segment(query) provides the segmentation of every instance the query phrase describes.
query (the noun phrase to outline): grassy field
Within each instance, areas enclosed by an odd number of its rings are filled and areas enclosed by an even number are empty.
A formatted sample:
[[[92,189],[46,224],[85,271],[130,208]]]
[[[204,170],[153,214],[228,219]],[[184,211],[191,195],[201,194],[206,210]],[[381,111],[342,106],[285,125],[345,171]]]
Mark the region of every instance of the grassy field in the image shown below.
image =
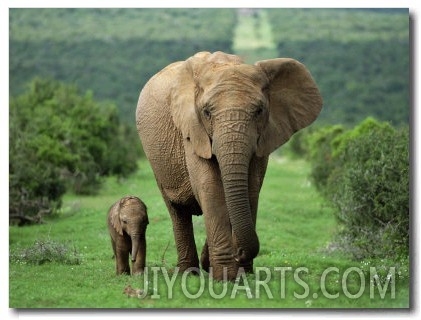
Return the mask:
[[[139,172],[125,180],[108,179],[97,196],[82,197],[67,194],[61,215],[41,225],[26,227],[9,227],[9,307],[14,308],[380,308],[407,308],[409,304],[409,273],[407,261],[353,261],[331,249],[330,243],[336,228],[332,213],[307,179],[309,167],[304,161],[294,161],[274,157],[270,162],[261,196],[257,226],[261,247],[260,252],[254,263],[255,273],[242,278],[239,283],[225,283],[209,280],[208,273],[202,272],[200,276],[188,276],[175,273],[176,255],[170,220],[148,163],[142,160]],[[148,253],[147,258],[148,274],[139,276],[116,276],[111,247],[106,225],[106,212],[113,202],[127,194],[139,195],[148,205],[150,223],[147,230]],[[29,263],[21,253],[30,252],[50,243],[57,243],[71,250],[66,254],[73,259],[66,262]],[[205,238],[204,222],[202,217],[194,217],[196,242],[200,251]],[[123,292],[128,285],[135,289],[142,289],[141,297],[127,297]],[[380,286],[375,285],[378,274]]]

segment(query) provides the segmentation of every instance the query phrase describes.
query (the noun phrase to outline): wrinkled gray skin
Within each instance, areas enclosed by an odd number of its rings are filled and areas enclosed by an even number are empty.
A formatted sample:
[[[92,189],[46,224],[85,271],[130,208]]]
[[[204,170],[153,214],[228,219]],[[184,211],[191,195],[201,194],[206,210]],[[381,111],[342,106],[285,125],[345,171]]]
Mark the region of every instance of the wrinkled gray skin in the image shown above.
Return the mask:
[[[282,58],[257,62],[253,65],[244,64],[239,57],[219,52],[214,53],[200,52],[185,61],[176,62],[168,66],[151,78],[140,93],[136,114],[137,128],[145,153],[151,164],[159,187],[171,216],[178,255],[178,265],[181,271],[200,266],[193,232],[192,215],[204,215],[207,237],[201,256],[202,267],[211,272],[215,279],[235,280],[240,267],[252,272],[253,260],[259,252],[259,242],[256,232],[256,217],[259,193],[263,182],[269,154],[287,141],[293,133],[311,124],[319,114],[322,104],[322,98],[314,81],[305,66],[293,59]]]
[[[116,263],[116,274],[130,274],[129,255],[131,255],[132,267],[132,275],[143,273],[145,267],[146,257],[146,239],[145,235],[148,222],[147,209],[145,205],[139,198],[132,196],[127,196],[113,204],[108,213],[107,222]]]

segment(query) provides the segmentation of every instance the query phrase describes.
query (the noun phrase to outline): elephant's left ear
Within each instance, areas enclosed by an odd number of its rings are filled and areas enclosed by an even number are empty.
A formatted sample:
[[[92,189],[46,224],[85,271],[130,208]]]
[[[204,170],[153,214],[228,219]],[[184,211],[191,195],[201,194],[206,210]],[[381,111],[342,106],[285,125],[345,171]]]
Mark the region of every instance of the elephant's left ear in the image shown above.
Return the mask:
[[[171,110],[175,126],[181,131],[185,143],[191,144],[194,152],[198,156],[206,159],[210,159],[212,155],[210,139],[196,111],[196,97],[198,88],[195,78],[203,64],[203,60],[210,54],[205,52],[201,52],[181,63],[177,72],[171,94]]]
[[[121,201],[118,201],[118,202],[114,204],[110,211],[109,217],[111,224],[117,232],[118,234],[123,235],[123,231],[120,219],[120,209]]]
[[[316,119],[320,112],[323,104],[322,98],[317,86],[310,73],[304,65],[294,59],[284,58],[267,60],[256,62],[255,66],[260,67],[269,79],[268,93],[269,105],[269,121],[268,125],[262,133],[260,137],[256,152],[258,156],[266,156],[288,141],[291,136],[297,131],[309,125]]]

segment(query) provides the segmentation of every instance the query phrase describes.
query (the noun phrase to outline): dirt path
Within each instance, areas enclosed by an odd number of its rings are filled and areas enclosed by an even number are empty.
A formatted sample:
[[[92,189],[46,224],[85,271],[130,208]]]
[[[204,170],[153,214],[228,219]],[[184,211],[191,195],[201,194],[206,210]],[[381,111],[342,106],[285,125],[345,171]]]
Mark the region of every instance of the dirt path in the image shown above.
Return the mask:
[[[233,47],[234,53],[240,55],[249,63],[253,63],[258,60],[276,58],[278,55],[275,42],[273,40],[272,31],[266,10],[256,9],[238,9],[238,23],[235,30]]]

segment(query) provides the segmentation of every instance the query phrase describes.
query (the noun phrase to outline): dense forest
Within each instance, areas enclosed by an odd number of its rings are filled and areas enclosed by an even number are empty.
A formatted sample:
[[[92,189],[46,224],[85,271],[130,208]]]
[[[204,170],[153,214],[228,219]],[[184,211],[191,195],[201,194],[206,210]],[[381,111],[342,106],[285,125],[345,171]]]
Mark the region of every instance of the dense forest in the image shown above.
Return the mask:
[[[153,74],[171,62],[184,59],[201,50],[234,52],[233,39],[239,15],[249,14],[256,19],[256,28],[258,28],[264,11],[270,27],[262,31],[261,37],[271,36],[276,46],[277,56],[297,58],[308,66],[320,87],[324,98],[324,109],[318,122],[354,125],[367,116],[371,116],[397,124],[408,123],[410,111],[409,82],[409,20],[408,9],[377,9],[373,10],[339,9],[287,9],[277,8],[257,10],[215,9],[10,9],[10,95],[20,94],[27,88],[27,84],[34,76],[47,77],[77,85],[83,90],[92,90],[97,99],[110,100],[116,104],[122,119],[130,124],[134,123],[134,112],[140,89]],[[267,59],[266,52],[254,47],[256,59]],[[247,33],[243,35],[243,42],[247,42]]]
[[[113,101],[118,107],[123,120],[134,124],[134,114],[140,89],[152,75],[171,62],[185,59],[198,51],[231,51],[233,32],[236,21],[236,10],[217,9],[41,9],[10,9],[10,92],[13,96],[25,89],[25,85],[33,76],[48,77],[74,84],[85,90],[92,90],[96,97]]]

